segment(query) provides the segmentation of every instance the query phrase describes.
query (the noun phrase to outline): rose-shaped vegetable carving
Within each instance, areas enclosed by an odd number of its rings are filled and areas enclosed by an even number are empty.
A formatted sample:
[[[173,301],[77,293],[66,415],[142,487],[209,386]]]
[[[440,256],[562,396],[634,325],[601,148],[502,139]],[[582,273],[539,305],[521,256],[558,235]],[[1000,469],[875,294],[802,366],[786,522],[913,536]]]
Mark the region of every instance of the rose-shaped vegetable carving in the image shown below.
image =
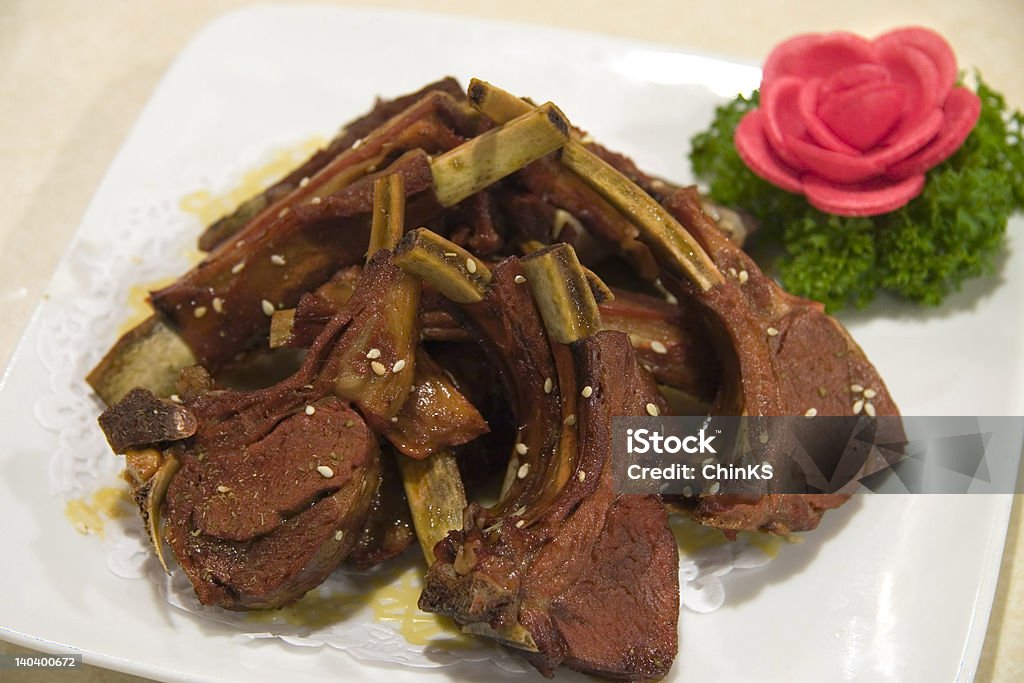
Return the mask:
[[[735,133],[735,146],[746,165],[759,176],[787,191],[805,195],[810,204],[827,213],[855,216],[875,215],[899,209],[922,191],[926,171],[951,156],[961,145],[978,119],[981,101],[972,91],[954,85],[957,74],[956,60],[948,43],[939,35],[924,28],[909,28],[889,32],[871,41],[849,33],[800,35],[777,46],[764,64],[759,108],[745,115]]]

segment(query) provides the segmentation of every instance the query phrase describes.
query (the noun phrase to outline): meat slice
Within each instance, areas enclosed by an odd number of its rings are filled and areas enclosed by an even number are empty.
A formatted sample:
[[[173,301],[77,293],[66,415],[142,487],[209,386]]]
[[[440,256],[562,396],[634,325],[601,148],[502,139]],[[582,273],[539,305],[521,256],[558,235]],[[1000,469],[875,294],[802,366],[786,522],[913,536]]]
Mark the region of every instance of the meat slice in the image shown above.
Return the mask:
[[[320,584],[355,545],[378,483],[379,467],[376,439],[353,409],[332,396],[307,404],[316,409],[311,416],[302,407],[281,420],[263,439],[237,448],[204,450],[202,438],[175,453],[182,465],[167,491],[166,535],[172,551],[192,583],[201,602],[236,609],[280,607]]]
[[[250,224],[237,239],[216,249],[203,262],[169,286],[151,294],[154,307],[169,318],[203,366],[214,372],[269,328],[268,314],[279,308],[294,307],[302,294],[321,285],[342,267],[362,261],[367,249],[374,184],[379,176],[401,174],[409,200],[409,220],[420,222],[440,209],[432,200],[433,177],[425,152],[409,152],[381,173],[366,177],[315,204],[299,206],[274,219],[264,229],[253,232]]]
[[[718,390],[721,381],[719,364],[700,315],[689,307],[670,303],[653,296],[612,288],[614,299],[600,303],[601,317],[604,328],[618,330],[629,334],[639,361],[654,377],[658,383],[678,389],[701,401],[710,402]]]
[[[294,306],[302,294],[321,285],[340,269],[355,262],[367,247],[374,184],[383,177],[400,176],[406,197],[409,222],[421,224],[426,217],[455,206],[531,162],[552,152],[568,139],[564,116],[550,102],[504,126],[489,129],[467,141],[441,119],[433,125],[416,118],[400,131],[405,141],[401,146],[386,131],[395,120],[377,130],[372,139],[350,152],[357,156],[377,148],[387,168],[367,176],[379,166],[376,157],[365,159],[366,165],[334,174],[330,163],[306,184],[301,183],[285,200],[279,212],[271,205],[230,239],[220,243],[201,264],[169,286],[151,294],[151,302],[159,317],[159,326],[152,322],[126,334],[90,374],[88,380],[105,400],[115,402],[141,378],[162,390],[168,385],[166,374],[178,368],[152,356],[155,351],[168,348],[176,350],[175,359],[186,356],[214,373],[255,343],[265,341],[273,311]],[[490,228],[482,225],[481,240],[493,242]],[[451,99],[445,92],[432,92],[425,99]],[[446,151],[432,157],[428,150],[435,146]],[[390,161],[406,144],[409,150]],[[465,103],[454,103],[455,110],[465,109]],[[162,372],[150,372],[156,365]]]
[[[702,321],[695,312],[657,297],[612,287],[613,298],[599,303],[602,322],[605,329],[613,329],[628,333],[638,359],[660,384],[678,389],[698,400],[711,403],[720,385],[720,368]],[[350,297],[361,270],[357,265],[340,271],[327,283],[316,291],[303,296],[295,309],[275,313],[271,333],[271,345],[303,348],[309,345],[335,313]],[[439,303],[435,292],[426,290],[420,312],[421,333],[425,341],[470,342],[469,334]]]
[[[286,198],[299,188],[303,181],[314,176],[340,156],[393,118],[408,111],[414,105],[426,101],[439,110],[447,104],[449,118],[457,117],[457,108],[449,105],[462,99],[463,90],[455,79],[448,77],[427,85],[415,92],[388,100],[378,99],[370,112],[346,124],[328,146],[315,152],[310,158],[265,190],[247,200],[233,212],[210,225],[199,238],[199,249],[210,251],[229,238],[247,223],[269,207]],[[368,149],[359,155],[351,154],[339,166],[347,170],[362,166],[380,150]],[[464,109],[460,124],[486,127],[486,121],[472,122]],[[401,125],[408,125],[415,117],[407,115],[394,129],[399,130]],[[414,110],[410,113],[419,114],[422,110]],[[448,98],[440,97],[441,93],[447,94]],[[371,163],[380,161],[373,158]]]
[[[635,228],[635,233],[621,228],[609,229],[606,239],[621,234],[620,249],[626,255],[649,254],[664,284],[675,290],[676,297],[702,312],[722,375],[713,410],[717,414],[763,416],[794,415],[848,415],[864,409],[869,416],[898,416],[898,411],[878,373],[840,323],[825,314],[821,304],[789,295],[761,272],[757,265],[713,226],[694,187],[669,193],[670,187],[657,187],[622,158],[571,140],[559,152],[560,163],[576,175],[571,179],[553,163],[541,170],[566,196],[585,197],[580,185],[597,194]],[[847,500],[844,495],[823,495],[779,500],[774,495],[757,498],[702,496],[694,503],[696,520],[734,533],[739,528],[784,533],[815,528],[824,510],[836,507]],[[498,124],[529,109],[531,104],[475,78],[468,89],[470,102]],[[885,422],[893,432],[885,436],[885,443],[899,443],[905,438],[897,420]],[[870,404],[850,394],[855,386],[870,387],[874,393]],[[772,459],[768,461],[784,474],[790,463]],[[642,246],[641,252],[627,247],[630,239]],[[654,196],[664,198],[663,207]]]
[[[166,490],[166,535],[174,555],[190,579],[201,602],[233,609],[279,607],[296,599],[321,582],[357,544],[381,478],[377,439],[368,424],[390,424],[409,394],[417,335],[415,323],[418,284],[393,265],[390,252],[381,250],[369,260],[353,298],[328,324],[295,374],[274,386],[256,391],[215,390],[201,367],[183,374],[180,408],[197,427],[192,434],[167,446],[167,431],[161,423],[148,435],[118,427],[118,416],[125,414],[125,406],[117,404],[105,413],[104,427],[119,437],[122,448],[164,445],[164,456],[179,466]],[[365,353],[372,346],[392,365],[401,359],[411,371],[376,373]]]
[[[523,655],[544,674],[551,674],[559,663],[583,672],[612,678],[645,679],[663,676],[670,668],[677,649],[678,591],[678,552],[660,501],[654,496],[618,496],[613,491],[610,454],[612,416],[645,414],[646,405],[658,399],[650,378],[637,365],[627,338],[616,332],[601,332],[572,346],[578,374],[575,385],[594,388],[590,400],[581,401],[578,408],[579,460],[563,491],[536,521],[520,530],[510,518],[500,525],[497,542],[487,542],[482,530],[474,529],[461,543],[464,557],[470,549],[479,559],[470,574],[474,599],[470,619],[484,617],[492,628],[515,618],[532,636],[539,652]],[[434,577],[467,581],[458,575],[450,548],[444,558],[451,561],[457,576],[441,574],[445,564],[428,574],[428,588],[437,589]],[[493,581],[502,591],[481,590],[479,583]],[[508,577],[503,572],[511,561],[519,565]],[[432,600],[425,591],[421,604]],[[464,620],[467,615],[455,613],[455,619]],[[492,602],[484,606],[477,596]]]
[[[360,569],[369,569],[401,554],[416,541],[410,510],[409,503],[404,491],[400,474],[396,466],[395,457],[406,457],[390,452],[385,448],[381,458],[381,482],[376,492],[367,517],[354,548],[346,558],[345,563]]]
[[[521,652],[539,670],[549,676],[558,665],[610,678],[643,679],[663,676],[671,666],[677,647],[678,591],[678,553],[661,502],[654,496],[619,496],[614,493],[610,468],[611,416],[644,414],[646,405],[658,399],[649,377],[637,365],[627,338],[616,332],[601,332],[572,346],[577,375],[574,385],[594,387],[594,394],[578,406],[578,462],[560,494],[542,510],[527,509],[496,521],[476,504],[467,509],[465,529],[451,535],[435,550],[438,560],[428,572],[420,608],[449,615],[464,626],[482,624],[497,631],[519,624],[531,637],[538,652]]]
[[[722,370],[721,383],[712,410],[714,414],[755,416],[816,415],[852,415],[864,410],[869,417],[900,415],[877,370],[838,321],[825,314],[822,304],[792,296],[767,277],[743,251],[715,229],[694,188],[684,188],[667,197],[664,208],[613,169],[574,142],[563,149],[562,161],[634,221],[662,267],[662,279],[680,300],[690,301],[703,316]],[[762,497],[702,496],[691,502],[695,520],[726,531],[753,530],[782,534],[816,528],[824,511],[839,506],[849,498],[842,494],[791,495],[779,490]],[[779,458],[780,452],[768,449],[766,458],[780,475],[774,481],[786,481],[793,463]],[[883,443],[897,444],[906,439],[898,421],[884,421]],[[857,386],[873,389],[870,405],[855,394]]]
[[[657,496],[621,496],[614,493],[610,466],[611,422],[614,415],[642,415],[665,408],[650,375],[638,364],[626,333],[598,330],[597,309],[577,262],[576,294],[590,297],[589,302],[568,309],[596,314],[580,322],[581,338],[568,345],[552,339],[530,292],[534,281],[522,266],[549,257],[550,251],[504,261],[491,271],[447,269],[452,277],[462,277],[462,285],[451,288],[430,278],[445,266],[417,267],[417,252],[457,253],[457,247],[419,229],[408,234],[396,251],[396,263],[412,272],[423,273],[441,292],[461,292],[462,303],[453,311],[471,329],[499,371],[521,427],[516,440],[510,482],[500,501],[490,509],[471,502],[464,515],[463,529],[452,532],[435,547],[435,561],[428,572],[419,607],[451,617],[468,632],[490,636],[515,647],[541,672],[550,676],[560,664],[595,675],[634,680],[660,677],[670,669],[677,647],[678,593],[678,552],[663,506]]]
[[[823,304],[787,294],[758,268],[752,259],[713,228],[693,188],[682,188],[666,200],[665,207],[701,246],[724,277],[719,285],[705,291],[688,281],[669,279],[680,296],[700,303],[716,338],[716,348],[727,370],[712,411],[724,415],[796,415],[847,416],[861,412],[866,404],[872,416],[899,416],[899,411],[877,370],[838,320],[825,314]],[[758,498],[705,495],[693,503],[692,514],[698,522],[726,530],[758,530],[781,534],[815,529],[825,511],[839,506],[849,498],[843,494],[792,495],[777,493]],[[898,444],[906,439],[897,421],[883,420],[878,425],[889,433],[878,436],[880,443]],[[871,388],[872,394],[868,403],[856,387]],[[787,461],[771,462],[782,473],[791,463]]]

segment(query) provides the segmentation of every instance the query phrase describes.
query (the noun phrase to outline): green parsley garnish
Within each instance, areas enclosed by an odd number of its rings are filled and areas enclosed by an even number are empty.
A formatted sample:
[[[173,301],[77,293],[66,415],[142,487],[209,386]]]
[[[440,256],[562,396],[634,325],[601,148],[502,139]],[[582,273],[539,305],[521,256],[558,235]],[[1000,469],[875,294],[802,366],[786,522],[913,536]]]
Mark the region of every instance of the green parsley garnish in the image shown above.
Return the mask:
[[[958,152],[928,172],[923,193],[898,211],[872,217],[848,217],[826,214],[810,206],[803,197],[783,191],[754,175],[741,160],[733,145],[733,132],[744,114],[757,106],[757,91],[749,98],[742,96],[718,108],[710,129],[693,137],[690,158],[696,176],[708,184],[711,197],[722,203],[748,210],[762,223],[755,243],[781,246],[781,253],[774,265],[784,288],[795,294],[824,302],[830,311],[850,305],[864,307],[882,290],[924,305],[937,305],[967,279],[993,273],[1010,215],[1024,206],[1024,113],[1008,110],[1004,98],[977,75],[976,91],[983,104],[978,122]]]

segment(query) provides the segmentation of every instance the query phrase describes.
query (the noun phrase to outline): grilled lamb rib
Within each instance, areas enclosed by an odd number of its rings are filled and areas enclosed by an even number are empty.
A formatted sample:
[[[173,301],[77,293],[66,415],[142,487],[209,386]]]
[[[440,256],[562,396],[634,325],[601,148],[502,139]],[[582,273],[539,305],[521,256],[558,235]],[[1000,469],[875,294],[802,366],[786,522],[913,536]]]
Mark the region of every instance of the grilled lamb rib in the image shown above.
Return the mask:
[[[568,344],[554,339],[531,295],[531,267],[573,251],[564,245],[520,259],[508,258],[490,271],[449,269],[458,285],[431,280],[431,284],[460,301],[454,313],[464,321],[498,367],[522,428],[517,439],[510,486],[496,505],[488,509],[472,502],[465,512],[463,529],[451,533],[435,547],[436,561],[428,571],[419,607],[450,616],[466,630],[514,644],[539,671],[549,676],[560,665],[611,678],[644,679],[665,675],[677,650],[678,589],[678,551],[660,500],[655,496],[619,496],[613,491],[610,461],[612,416],[649,414],[665,407],[649,374],[638,364],[626,333],[599,330],[598,310],[576,259],[570,296],[583,304],[566,303],[565,323],[580,317]],[[409,233],[396,251],[396,262],[403,268],[436,276],[440,267],[419,268],[434,255],[456,254],[451,263],[461,263],[457,247],[419,230]]]
[[[258,391],[217,390],[195,379],[202,371],[189,373],[192,382],[182,392],[183,407],[198,426],[193,435],[172,442],[161,432],[118,444],[123,447],[164,446],[164,454],[181,465],[166,491],[166,536],[178,562],[187,573],[202,603],[235,609],[278,607],[294,600],[321,582],[355,546],[380,480],[378,441],[366,422],[385,424],[400,410],[412,381],[396,372],[378,377],[364,357],[369,344],[392,355],[411,354],[408,342],[416,340],[413,321],[400,321],[406,341],[390,339],[389,316],[401,314],[402,306],[391,300],[406,278],[391,262],[390,252],[382,251],[372,258],[349,305],[335,317],[314,344],[300,369],[285,381]],[[106,415],[118,415],[123,404],[115,404]],[[359,406],[360,412],[353,410],[348,400]]]
[[[721,368],[721,382],[712,412],[719,414],[761,416],[796,415],[849,415],[852,407],[866,408],[871,415],[898,416],[899,412],[876,370],[839,322],[824,313],[822,304],[789,295],[760,271],[755,262],[714,228],[694,187],[660,195],[665,207],[640,185],[650,185],[619,161],[574,139],[559,151],[560,162],[637,228],[639,240],[657,262],[661,280],[689,307],[702,313]],[[814,529],[826,509],[838,507],[848,498],[843,495],[769,495],[762,497],[701,496],[695,503],[694,516],[700,522],[732,533],[742,529],[783,533]],[[519,115],[533,105],[489,84],[474,79],[469,88],[470,102],[497,123]],[[851,386],[871,387],[875,393],[869,408],[850,394]],[[897,422],[887,422],[894,430],[884,441],[897,444],[904,438]],[[571,187],[560,169],[548,166],[545,171],[565,187]],[[792,463],[773,461],[777,471],[784,472]]]

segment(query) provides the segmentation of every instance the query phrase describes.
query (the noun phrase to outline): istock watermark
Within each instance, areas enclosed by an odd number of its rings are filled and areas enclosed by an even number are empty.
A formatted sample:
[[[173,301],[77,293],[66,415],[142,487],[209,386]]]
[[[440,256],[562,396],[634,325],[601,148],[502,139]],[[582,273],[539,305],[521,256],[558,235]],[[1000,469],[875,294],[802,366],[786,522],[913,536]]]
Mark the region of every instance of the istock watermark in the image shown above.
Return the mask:
[[[728,494],[737,495],[847,493],[1014,493],[1024,440],[1024,416],[869,417],[855,416],[732,417],[714,416],[684,417],[618,417],[613,419],[613,474],[617,491],[624,493],[657,493],[682,496]]]

